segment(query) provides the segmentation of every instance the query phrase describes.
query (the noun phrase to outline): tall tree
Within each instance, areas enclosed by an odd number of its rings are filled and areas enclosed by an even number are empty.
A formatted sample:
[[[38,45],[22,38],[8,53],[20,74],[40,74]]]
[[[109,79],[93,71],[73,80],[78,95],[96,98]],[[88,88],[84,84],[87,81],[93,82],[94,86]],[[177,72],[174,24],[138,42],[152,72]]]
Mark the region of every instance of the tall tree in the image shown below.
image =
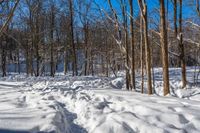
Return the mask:
[[[89,36],[89,21],[90,21],[89,17],[92,4],[92,0],[85,1],[81,0],[78,0],[79,11],[78,12],[81,24],[83,25],[84,41],[85,44],[84,48],[85,46],[84,52],[85,56],[84,59],[85,57],[84,66],[84,75],[88,75],[89,74],[89,70],[90,60],[91,52],[89,50],[91,46],[90,47]]]
[[[125,41],[124,39],[125,44],[126,52],[125,64],[127,68],[126,71],[126,87],[128,91],[130,88],[130,82],[131,84],[130,79],[130,67],[129,54],[129,50],[130,46],[129,48],[128,35],[128,30],[127,21],[126,8],[126,4],[125,2],[127,1],[124,0],[119,1],[121,2],[122,11],[123,19],[124,35],[124,37]]]
[[[35,15],[34,19],[35,18],[34,38],[33,42],[34,42],[35,49],[36,61],[36,71],[35,75],[38,76],[39,76],[40,72],[40,56],[39,52],[40,46],[40,40],[41,36],[40,31],[40,20],[41,22],[40,18],[42,5],[42,1],[38,0],[35,2],[37,2],[37,6]]]
[[[174,24],[175,34],[175,38],[178,39],[178,43],[180,55],[179,56],[180,64],[182,73],[181,78],[182,76],[182,87],[183,89],[186,85],[186,70],[185,55],[183,41],[182,23],[182,0],[179,0],[179,20],[178,18],[179,22],[179,28],[177,25],[177,0],[174,0]]]
[[[135,43],[134,45],[134,25],[133,16],[134,18],[133,9],[133,0],[129,0],[130,10],[130,16],[131,14],[130,19],[130,26],[131,40],[131,59],[132,57],[131,64],[131,80],[132,88],[135,89],[136,89],[135,86],[135,54],[134,49],[135,51],[134,47]]]
[[[7,46],[9,42],[8,41],[8,37],[7,33],[9,29],[9,24],[12,19],[12,18],[17,7],[19,3],[19,0],[17,0],[16,2],[15,0],[14,6],[11,10],[10,13],[6,14],[7,18],[5,22],[0,29],[0,37],[4,38],[2,39],[1,50],[1,58],[2,70],[3,74],[2,75],[3,77],[6,76],[6,72],[7,56],[7,47],[9,46]],[[10,9],[9,3],[10,5],[9,1],[4,1],[1,3],[5,2],[6,7],[5,9],[8,13]]]
[[[113,36],[115,40],[122,55],[126,57],[125,59],[126,61],[125,65],[126,75],[126,89],[129,90],[129,84],[130,86],[129,82],[130,84],[129,79],[130,79],[129,76],[130,67],[129,66],[127,63],[130,62],[127,60],[130,60],[128,53],[126,52],[128,52],[127,48],[129,48],[125,46],[125,48],[122,44],[122,35],[120,26],[118,16],[114,8],[113,7],[111,0],[108,0],[108,3],[112,12],[114,16],[114,20],[110,20],[114,23],[116,32],[117,33],[117,37],[116,38]],[[125,9],[123,3],[122,5],[123,1],[121,0],[122,13],[123,12],[124,12],[123,15],[124,13],[123,17],[124,15],[123,19],[125,20],[124,22],[126,22],[126,18],[124,10]],[[125,28],[127,24],[124,23],[125,34],[128,34],[126,33],[127,31],[127,27],[125,30]],[[126,41],[125,39],[125,43],[128,44]],[[125,38],[127,38],[126,36]]]
[[[165,11],[165,4],[164,0],[160,0],[160,38],[161,46],[162,54],[162,58],[163,74],[164,90],[164,95],[166,95],[170,93],[169,84],[169,77],[168,62],[168,49],[167,34],[166,24]]]
[[[143,48],[144,50],[143,46],[144,48],[143,43],[143,35],[144,37],[143,30],[143,22],[142,15],[140,15],[140,46],[141,54],[140,52],[141,56],[141,59],[140,57],[141,63],[141,81],[142,79],[141,84],[141,93],[144,93],[144,61],[143,63],[144,58],[143,60],[144,57],[142,56],[144,56],[143,52],[144,54],[143,50],[144,52]]]
[[[55,8],[53,4],[51,6],[51,12],[50,27],[51,27],[50,30],[50,67],[51,71],[50,69],[50,74],[53,78],[54,76],[55,72],[54,68],[55,69],[54,58],[53,54],[54,56],[54,32],[55,18],[55,10],[54,12]]]
[[[179,38],[180,36],[179,40],[179,44],[180,58],[181,65],[182,71],[182,88],[186,87],[186,81],[187,83],[186,78],[186,70],[185,55],[184,49],[183,38],[182,23],[182,0],[179,0],[179,5],[180,3],[179,10]]]
[[[69,0],[70,16],[71,20],[70,21],[71,35],[71,43],[72,47],[73,61],[73,76],[76,75],[77,77],[78,73],[77,66],[77,62],[76,49],[74,39],[74,23],[73,25],[74,21],[74,15],[73,17],[74,13],[73,4],[73,0]]]
[[[152,89],[152,85],[151,70],[151,56],[150,45],[148,41],[148,28],[147,13],[147,5],[145,0],[138,0],[139,5],[143,20],[144,34],[145,50],[146,63],[147,75],[147,79],[148,85],[147,83],[148,87],[147,87],[148,89],[148,93],[149,95],[153,93]]]

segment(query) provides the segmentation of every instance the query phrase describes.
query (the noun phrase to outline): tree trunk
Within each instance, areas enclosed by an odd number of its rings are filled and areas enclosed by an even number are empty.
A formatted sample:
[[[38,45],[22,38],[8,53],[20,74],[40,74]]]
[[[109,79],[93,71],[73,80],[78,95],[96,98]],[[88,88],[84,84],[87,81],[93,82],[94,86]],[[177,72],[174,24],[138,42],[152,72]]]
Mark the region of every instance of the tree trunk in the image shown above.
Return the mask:
[[[29,72],[30,70],[29,74],[30,72],[32,77],[33,75],[33,68],[34,70],[33,65],[33,44],[34,46],[33,41],[33,36],[32,38],[31,42],[32,40],[31,44],[30,57],[30,61],[29,59],[30,63],[29,61],[30,66],[29,64],[30,68],[29,66],[30,69]]]
[[[77,68],[77,63],[76,50],[74,40],[74,31],[73,20],[74,22],[73,17],[73,0],[69,0],[70,6],[70,15],[71,19],[70,23],[71,29],[71,43],[72,47],[73,61],[73,76],[76,75],[77,77],[78,73]]]
[[[20,65],[20,51],[18,47],[17,52],[17,59],[18,71],[19,75],[21,73],[20,70],[21,70]]]
[[[150,46],[148,40],[148,28],[147,13],[147,5],[145,1],[139,0],[138,1],[140,8],[140,9],[142,13],[143,22],[144,26],[144,34],[145,50],[145,57],[146,61],[147,77],[147,81],[148,83],[147,82],[148,94],[151,95],[152,93],[152,87],[151,72],[151,55]]]
[[[160,24],[161,22],[160,27],[161,37],[159,38],[161,38],[160,42],[161,42],[162,55],[162,59],[163,73],[164,90],[163,93],[164,91],[164,95],[166,95],[170,93],[169,86],[169,77],[168,62],[168,49],[167,34],[166,26],[165,13],[165,5],[164,0],[160,0]]]
[[[50,69],[50,74],[53,78],[54,76],[54,68],[55,70],[54,65],[54,61],[53,54],[54,56],[53,46],[54,36],[53,38],[54,34],[54,29],[53,31],[54,25],[54,8],[52,4],[51,11],[52,9],[51,14],[51,24],[50,39],[51,39],[50,42],[50,67],[51,71]]]
[[[6,51],[4,46],[2,49],[2,77],[5,77],[6,75]]]
[[[186,70],[185,55],[184,50],[183,39],[182,24],[182,0],[179,0],[180,4],[179,11],[180,9],[179,14],[179,34],[180,38],[179,43],[180,57],[181,66],[182,70],[182,88],[185,88],[186,86],[186,81],[187,83],[186,78]]]
[[[38,63],[40,62],[39,59],[40,61],[39,54],[39,47],[37,43],[35,44],[36,46],[36,76],[39,76],[39,68],[40,64]]]
[[[84,74],[85,76],[88,75],[88,67],[89,63],[88,54],[88,24],[85,24],[84,28],[85,38],[85,59],[84,66],[85,64],[84,69]]]
[[[143,54],[143,21],[142,16],[141,14],[140,23],[140,40],[141,54],[141,93],[144,93],[144,68],[143,57],[144,59]]]
[[[145,13],[143,14],[145,14],[144,21],[144,33],[145,49],[146,64],[147,74],[148,90],[148,94],[152,94],[152,87],[151,72],[151,57],[150,48],[148,40],[148,29],[147,14],[147,7],[145,3],[144,9]]]
[[[121,0],[122,10],[123,19],[124,23],[123,21],[124,24],[123,24],[125,32],[125,41],[126,55],[125,63],[126,67],[126,89],[129,90],[130,88],[130,72],[129,67],[130,69],[130,65],[129,62],[130,64],[129,59],[129,50],[128,35],[127,23],[126,8],[125,1],[123,0],[123,1]]]
[[[130,16],[131,14],[130,21],[130,25],[131,39],[131,59],[132,57],[131,64],[131,73],[132,71],[131,76],[131,81],[132,89],[136,89],[135,86],[135,61],[134,57],[135,59],[134,44],[134,26],[133,28],[134,24],[133,17],[134,17],[133,10],[133,0],[129,0],[130,8]]]
[[[175,34],[175,38],[177,38],[177,0],[174,0],[173,11],[174,9],[174,26]]]
[[[67,48],[67,44],[65,45],[64,58],[64,73],[66,76],[68,69],[68,59],[67,52],[68,52]]]
[[[28,77],[29,75],[29,71],[30,67],[29,62],[29,51],[27,46],[25,50],[26,50],[26,55],[25,53],[26,57],[26,71]]]
[[[39,48],[39,34],[38,36],[39,32],[39,25],[38,18],[36,18],[36,33],[35,31],[36,34],[34,36],[35,50],[36,54],[36,76],[39,76],[40,63]]]

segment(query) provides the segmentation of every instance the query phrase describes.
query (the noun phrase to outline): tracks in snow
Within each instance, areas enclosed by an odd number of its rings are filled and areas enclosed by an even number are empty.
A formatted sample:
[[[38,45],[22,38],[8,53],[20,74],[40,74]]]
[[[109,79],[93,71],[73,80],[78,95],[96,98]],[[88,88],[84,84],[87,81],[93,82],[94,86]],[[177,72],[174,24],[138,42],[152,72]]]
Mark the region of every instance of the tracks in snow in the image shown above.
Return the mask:
[[[160,133],[175,132],[179,133],[196,132],[200,131],[200,127],[198,123],[200,122],[200,116],[199,109],[200,105],[198,102],[181,99],[170,97],[147,96],[133,93],[134,92],[129,92],[111,89],[109,90],[105,89],[101,89],[97,87],[91,88],[87,86],[77,86],[79,87],[64,86],[60,85],[58,88],[51,83],[47,86],[45,90],[40,89],[40,87],[34,90],[40,92],[43,96],[43,98],[49,99],[54,99],[60,103],[65,104],[66,112],[73,112],[74,116],[73,120],[76,126],[81,127],[86,130],[78,130],[81,132],[100,133],[104,132],[105,133],[120,133],[124,132],[133,133],[137,132],[146,133],[144,132],[153,133],[158,132]]]
[[[169,97],[162,97],[141,95],[137,93],[124,91],[113,89],[108,80],[90,79],[80,78],[82,79],[75,79],[68,81],[63,80],[55,81],[54,80],[44,81],[30,82],[21,87],[19,92],[22,96],[16,96],[18,101],[21,105],[16,106],[22,110],[22,116],[27,116],[27,119],[31,117],[40,122],[29,127],[29,131],[42,131],[49,132],[53,131],[57,133],[87,133],[85,132],[94,133],[120,133],[124,132],[131,133],[139,132],[144,133],[146,132],[151,133],[159,132],[160,133],[175,132],[179,133],[196,132],[200,132],[200,112],[199,110],[200,106],[199,102]],[[28,110],[27,112],[23,112],[23,110]]]

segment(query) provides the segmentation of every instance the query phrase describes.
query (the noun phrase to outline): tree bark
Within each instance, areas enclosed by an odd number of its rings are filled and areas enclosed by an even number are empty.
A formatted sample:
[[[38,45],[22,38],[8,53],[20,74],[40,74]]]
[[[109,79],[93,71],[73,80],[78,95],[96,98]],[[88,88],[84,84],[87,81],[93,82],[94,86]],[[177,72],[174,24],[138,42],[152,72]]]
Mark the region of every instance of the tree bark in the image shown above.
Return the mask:
[[[182,0],[179,0],[180,4],[179,11],[180,9],[179,14],[179,34],[180,38],[179,43],[180,55],[180,59],[182,71],[182,88],[185,88],[186,86],[187,81],[186,80],[186,70],[185,55],[184,48],[183,39],[182,24]]]
[[[160,26],[160,30],[161,34],[160,32],[161,37],[160,38],[162,53],[162,58],[163,74],[164,89],[163,93],[164,91],[164,96],[170,93],[169,84],[169,77],[168,62],[168,48],[167,35],[165,15],[165,5],[164,0],[160,0],[160,24],[161,22]]]
[[[144,59],[143,54],[143,21],[142,16],[141,14],[140,21],[140,41],[141,55],[141,60],[140,58],[141,62],[141,93],[144,93],[144,68],[143,57]]]
[[[130,69],[129,54],[129,50],[128,35],[127,22],[126,9],[126,5],[124,0],[121,0],[122,9],[123,21],[123,25],[125,34],[124,35],[125,39],[124,43],[125,42],[126,53],[125,57],[126,56],[125,60],[126,70],[126,87],[128,91],[130,88],[130,82],[131,84],[130,79],[130,71],[129,67]]]
[[[86,23],[84,27],[85,39],[85,60],[84,64],[85,62],[84,66],[85,64],[84,69],[84,74],[85,76],[88,75],[88,67],[89,63],[88,54],[88,24]]]
[[[138,0],[139,5],[140,7],[140,11],[141,9],[142,14],[144,29],[144,34],[145,50],[146,63],[147,75],[147,80],[148,84],[147,82],[148,93],[150,96],[153,92],[152,91],[152,85],[151,70],[151,55],[150,46],[148,40],[148,28],[147,13],[147,5],[145,1],[146,0],[141,1],[143,0]]]
[[[7,74],[6,74],[6,51],[5,48],[6,46],[5,46],[2,48],[2,77],[5,77]],[[7,42],[4,42],[7,43]],[[5,45],[6,45],[6,44]]]
[[[50,39],[51,39],[50,42],[50,74],[53,78],[54,76],[54,68],[55,70],[54,65],[54,61],[53,54],[54,56],[53,46],[54,36],[53,38],[54,34],[54,29],[53,31],[54,25],[54,8],[52,4],[51,9],[51,24]]]
[[[67,44],[65,44],[64,58],[64,73],[66,76],[68,69],[68,61],[67,56],[68,58],[67,54],[68,52],[67,48]]]
[[[73,0],[69,0],[70,6],[70,15],[71,19],[70,23],[71,29],[71,43],[72,47],[73,61],[73,76],[76,75],[77,77],[78,73],[77,68],[77,63],[76,50],[74,40],[74,31],[73,20],[74,22],[73,17]]]
[[[130,25],[131,39],[131,59],[132,57],[131,64],[131,81],[132,89],[136,90],[134,89],[136,89],[135,84],[135,59],[134,44],[134,25],[133,16],[134,18],[133,9],[133,0],[129,0],[130,8],[130,16],[131,14],[130,21]]]
[[[173,11],[174,9],[174,26],[175,34],[175,38],[177,38],[177,0],[174,0]]]

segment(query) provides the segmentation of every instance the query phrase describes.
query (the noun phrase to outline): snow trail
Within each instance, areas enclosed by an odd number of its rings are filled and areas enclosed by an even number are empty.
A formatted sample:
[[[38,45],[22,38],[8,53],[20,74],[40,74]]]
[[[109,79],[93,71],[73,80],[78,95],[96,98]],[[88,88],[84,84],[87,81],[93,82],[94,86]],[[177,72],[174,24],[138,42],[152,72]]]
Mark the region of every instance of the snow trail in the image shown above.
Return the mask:
[[[133,92],[129,92],[117,89],[103,89],[109,86],[111,87],[110,82],[104,83],[103,87],[98,85],[101,80],[98,81],[90,79],[89,84],[94,84],[90,87],[87,80],[83,78],[76,80],[70,80],[71,84],[66,85],[65,81],[59,83],[55,83],[54,81],[48,83],[47,89],[42,89],[43,87],[40,82],[35,83],[34,87],[36,87],[30,91],[40,94],[42,94],[43,99],[51,99],[65,105],[65,106],[69,111],[74,113],[77,117],[73,122],[81,127],[85,128],[84,132],[95,133],[133,133],[137,132],[146,133],[162,133],[171,132],[175,133],[194,132],[200,132],[200,104],[198,101],[194,101],[185,99],[181,99],[169,96],[169,97],[152,96],[144,95]]]
[[[55,78],[47,77],[40,77],[36,78],[32,77],[27,78],[23,77],[13,77],[6,79],[2,79],[0,82],[0,133],[35,133],[39,132],[52,133],[133,133],[200,133],[200,102],[199,88],[189,85],[187,90],[179,90],[180,82],[174,80],[177,78],[176,69],[171,72],[172,76],[170,83],[173,90],[172,94],[166,97],[159,96],[155,95],[149,96],[145,94],[140,94],[136,92],[132,92],[123,90],[124,86],[124,81],[122,77],[117,78],[87,77],[76,77],[60,76]],[[162,93],[162,81],[159,81],[161,72],[157,69],[156,74],[156,90],[157,94]]]
[[[70,112],[66,109],[64,104],[59,103],[59,101],[53,100],[53,96],[43,97],[44,93],[38,93],[35,91],[31,91],[31,87],[23,86],[27,84],[23,82],[19,83],[20,82],[1,82],[0,85],[0,133],[35,133],[40,132],[63,133],[72,133],[76,132],[79,133],[83,133],[84,129],[80,127],[73,123],[73,119],[75,119],[76,115]]]

